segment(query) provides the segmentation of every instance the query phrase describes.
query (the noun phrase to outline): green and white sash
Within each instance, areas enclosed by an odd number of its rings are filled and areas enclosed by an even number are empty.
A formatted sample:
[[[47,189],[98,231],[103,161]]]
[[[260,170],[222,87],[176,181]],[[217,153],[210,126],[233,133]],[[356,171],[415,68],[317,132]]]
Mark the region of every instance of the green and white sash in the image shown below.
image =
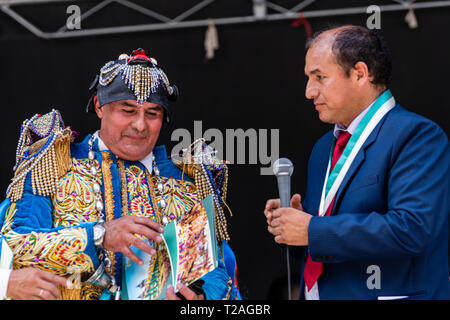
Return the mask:
[[[319,209],[319,216],[323,216],[326,212],[336,194],[352,163],[362,146],[373,130],[382,119],[395,105],[395,100],[390,90],[386,90],[383,94],[381,94],[366,113],[348,142],[341,156],[337,162],[331,173],[330,172],[332,157],[334,146],[332,146],[330,154],[328,166],[324,182]]]

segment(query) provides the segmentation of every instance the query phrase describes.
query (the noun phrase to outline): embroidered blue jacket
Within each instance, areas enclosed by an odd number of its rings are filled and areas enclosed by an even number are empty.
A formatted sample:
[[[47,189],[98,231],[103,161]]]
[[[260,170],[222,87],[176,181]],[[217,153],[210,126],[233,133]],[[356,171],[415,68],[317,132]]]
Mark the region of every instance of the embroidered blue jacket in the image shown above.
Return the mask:
[[[55,195],[50,197],[34,194],[30,173],[25,180],[23,197],[15,203],[6,198],[0,207],[0,219],[3,223],[2,231],[14,253],[14,268],[35,267],[58,274],[68,276],[78,271],[88,275],[92,274],[100,264],[99,255],[93,240],[93,227],[99,218],[98,213],[95,209],[95,201],[92,188],[94,177],[90,174],[87,157],[89,151],[88,142],[90,135],[81,142],[71,144],[72,169],[59,180]],[[105,207],[109,205],[115,219],[120,218],[123,214],[124,207],[130,210],[153,210],[153,205],[148,190],[150,177],[145,174],[145,167],[138,161],[122,161],[109,151],[99,152],[97,140],[94,144],[95,157],[102,178],[101,191]],[[241,299],[235,283],[236,263],[234,254],[226,241],[222,241],[219,245],[220,256],[217,268],[202,277],[204,281],[203,288],[207,299],[213,300],[222,299]],[[167,158],[165,146],[156,146],[153,151],[156,163],[164,182],[174,185],[184,183],[193,185],[193,181]],[[123,254],[115,253],[113,258],[115,279],[118,285],[122,285]],[[82,299],[99,298],[92,288],[83,288]],[[181,207],[189,208],[189,195],[184,200],[178,196],[172,200],[180,202]],[[137,183],[141,189],[141,194],[132,188]],[[109,187],[105,194],[106,178],[110,180]],[[104,159],[108,159],[108,170],[104,169]],[[120,163],[123,163],[123,171],[119,170]],[[127,190],[125,198],[123,191]]]

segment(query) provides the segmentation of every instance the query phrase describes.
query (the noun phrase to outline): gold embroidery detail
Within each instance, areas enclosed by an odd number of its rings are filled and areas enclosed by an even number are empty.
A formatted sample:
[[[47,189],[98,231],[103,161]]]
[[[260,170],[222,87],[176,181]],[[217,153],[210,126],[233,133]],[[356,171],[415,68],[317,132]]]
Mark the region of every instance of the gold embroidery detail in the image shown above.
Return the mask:
[[[63,229],[56,232],[42,233],[33,232],[26,234],[20,234],[10,230],[4,234],[8,244],[13,252],[14,256],[13,264],[15,269],[25,267],[36,267],[40,269],[50,271],[53,273],[61,275],[67,275],[79,272],[89,272],[94,271],[92,260],[84,251],[87,245],[87,231],[83,228],[69,228]]]
[[[166,203],[166,214],[169,218],[169,221],[173,220],[181,216],[185,213],[190,211],[195,204],[200,200],[196,191],[196,187],[193,183],[172,178],[161,177],[159,178],[163,186],[163,194],[161,195],[156,187],[155,189],[156,203],[158,203],[163,197]],[[151,176],[153,186],[158,182],[158,178],[154,176]]]
[[[80,160],[72,158],[72,170],[59,180],[56,192],[52,198],[54,219],[54,226],[72,226],[87,222],[93,222],[98,221],[99,217],[98,212],[95,207],[95,200],[93,186],[96,179],[90,172],[88,160],[84,159]],[[99,171],[99,164],[95,160],[96,169]]]
[[[145,172],[142,169],[135,165],[125,168],[123,163],[120,159],[119,170],[121,174],[122,186],[122,215],[130,215],[141,216],[151,218],[154,216],[154,211],[148,197],[150,192],[147,184]]]

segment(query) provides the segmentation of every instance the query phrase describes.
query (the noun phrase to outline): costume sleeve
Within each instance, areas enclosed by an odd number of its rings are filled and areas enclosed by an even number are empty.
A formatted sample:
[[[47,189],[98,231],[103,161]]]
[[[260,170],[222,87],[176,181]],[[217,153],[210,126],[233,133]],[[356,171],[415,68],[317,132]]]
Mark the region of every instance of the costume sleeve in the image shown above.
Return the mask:
[[[84,223],[71,227],[53,227],[51,198],[33,194],[30,173],[26,178],[22,198],[15,203],[11,203],[6,213],[2,231],[14,255],[13,265],[14,269],[25,267],[35,267],[61,275],[68,275],[78,272],[82,273],[94,271],[99,264],[97,253],[93,241],[93,230],[94,222]]]
[[[201,278],[201,279],[205,281],[202,287],[204,291],[207,300],[240,300],[241,298],[235,282],[236,264],[233,252],[227,243],[223,240],[222,245],[222,259],[219,259],[218,263],[218,267]]]
[[[310,222],[308,233],[309,241],[309,249],[313,260],[328,263],[367,259],[390,259],[410,257],[420,255],[427,247],[431,239],[442,232],[442,228],[448,228],[449,202],[450,196],[449,175],[450,151],[447,137],[438,126],[430,122],[424,122],[407,132],[401,132],[397,141],[405,141],[401,145],[393,147],[391,165],[387,180],[387,210],[384,214],[380,212],[348,213],[340,213],[336,216],[322,217],[313,217]],[[326,261],[322,260],[320,256],[327,257]]]

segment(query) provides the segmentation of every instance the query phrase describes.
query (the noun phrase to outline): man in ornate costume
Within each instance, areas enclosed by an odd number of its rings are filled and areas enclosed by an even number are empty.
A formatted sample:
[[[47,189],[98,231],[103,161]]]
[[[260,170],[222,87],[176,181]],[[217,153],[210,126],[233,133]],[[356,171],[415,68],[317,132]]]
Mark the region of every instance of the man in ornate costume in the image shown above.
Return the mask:
[[[234,254],[229,246],[224,212],[227,182],[227,167],[208,152],[209,148],[201,142],[193,145],[200,148],[200,153],[188,152],[180,161],[168,160],[164,146],[155,146],[162,124],[169,121],[168,101],[177,100],[178,88],[170,83],[163,70],[141,48],[130,55],[123,54],[103,67],[91,86],[92,94],[86,111],[96,113],[101,120],[101,129],[78,144],[73,142],[72,130],[64,124],[57,109],[45,115],[36,115],[23,123],[18,147],[14,178],[7,191],[7,198],[2,206],[4,218],[2,232],[14,254],[13,269],[33,267],[73,280],[79,278],[81,285],[71,289],[60,286],[63,299],[110,299],[127,298],[125,275],[131,264],[144,265],[142,251],[150,256],[147,279],[140,284],[143,299],[154,299],[164,297],[168,299],[240,299],[235,280],[236,264]],[[174,288],[163,281],[167,260],[166,245],[162,238],[165,226],[204,209],[201,201],[210,195],[213,200],[214,228],[218,245],[216,267],[194,282]],[[200,156],[201,161],[193,161],[193,155]],[[45,294],[45,290],[40,290],[40,295]]]

